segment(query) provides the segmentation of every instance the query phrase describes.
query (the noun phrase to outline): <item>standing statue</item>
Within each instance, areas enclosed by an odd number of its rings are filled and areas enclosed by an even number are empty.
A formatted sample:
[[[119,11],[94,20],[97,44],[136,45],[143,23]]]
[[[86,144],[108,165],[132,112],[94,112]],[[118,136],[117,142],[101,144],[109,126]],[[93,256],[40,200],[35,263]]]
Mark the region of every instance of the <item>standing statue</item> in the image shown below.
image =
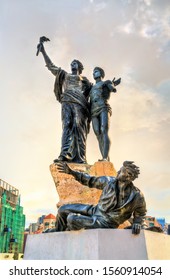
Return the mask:
[[[93,76],[96,82],[96,83],[92,88],[90,92],[90,98],[91,112],[92,124],[94,132],[97,138],[99,143],[99,147],[102,157],[102,161],[108,161],[109,159],[110,141],[108,134],[109,126],[109,119],[111,115],[112,111],[110,105],[108,104],[108,100],[110,97],[110,93],[112,92],[116,92],[116,90],[115,86],[116,86],[120,83],[121,79],[116,80],[116,82],[114,77],[113,81],[108,80],[106,81],[102,81],[102,78],[104,78],[105,74],[103,69],[99,67],[95,67],[93,71]]]
[[[54,90],[55,95],[57,99],[62,105],[62,139],[61,152],[58,158],[54,160],[54,162],[63,161],[81,163],[86,163],[86,141],[87,135],[89,131],[90,125],[90,116],[89,105],[88,101],[91,85],[87,78],[82,76],[83,66],[81,62],[77,60],[73,60],[71,63],[71,73],[68,73],[60,68],[54,65],[48,56],[46,52],[43,43],[50,40],[44,36],[40,38],[40,42],[37,47],[37,56],[40,51],[44,58],[47,67],[52,73],[56,77],[55,81]]]
[[[110,177],[106,176],[98,177],[93,176],[80,172],[72,170],[64,161],[57,164],[59,171],[64,173],[71,174],[76,180],[90,188],[95,188],[103,190],[97,205],[79,204],[67,204],[60,207],[56,218],[56,227],[53,231],[79,230],[82,229],[109,228],[116,228],[125,221],[133,217],[132,230],[132,234],[139,234],[141,229],[146,212],[146,205],[144,197],[140,190],[133,185],[132,181],[136,179],[140,173],[138,167],[131,161],[125,161],[117,174],[117,177]]]

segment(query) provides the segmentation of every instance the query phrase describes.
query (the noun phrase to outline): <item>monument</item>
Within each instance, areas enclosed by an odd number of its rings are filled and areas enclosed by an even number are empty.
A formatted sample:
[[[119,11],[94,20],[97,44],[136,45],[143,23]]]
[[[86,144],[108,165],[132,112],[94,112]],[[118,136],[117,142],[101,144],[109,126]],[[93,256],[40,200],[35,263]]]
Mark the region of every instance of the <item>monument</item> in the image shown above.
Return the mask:
[[[116,91],[115,87],[120,83],[120,79],[111,81],[101,81],[104,76],[104,70],[98,66],[94,68],[93,74],[96,84],[92,85],[87,78],[81,76],[83,68],[82,64],[77,60],[72,61],[70,74],[53,64],[47,55],[43,45],[44,41],[49,41],[49,39],[43,36],[38,45],[37,56],[40,51],[45,59],[47,68],[56,76],[54,91],[57,99],[62,105],[62,119],[63,129],[61,151],[60,155],[50,166],[50,170],[55,183],[56,188],[59,195],[58,210],[55,227],[53,230],[47,230],[42,234],[34,236],[28,236],[24,259],[61,259],[59,260],[103,259],[170,259],[170,253],[167,248],[170,246],[170,240],[169,236],[147,230],[144,223],[144,218],[146,214],[146,204],[144,196],[140,190],[134,186],[133,182],[138,176],[140,172],[139,167],[135,165],[133,161],[124,161],[122,166],[117,173],[109,158],[110,141],[108,137],[109,117],[111,110],[110,106],[107,102],[111,93]],[[86,161],[86,141],[91,119],[94,131],[97,137],[102,158],[91,167]],[[160,245],[161,251],[155,248]]]

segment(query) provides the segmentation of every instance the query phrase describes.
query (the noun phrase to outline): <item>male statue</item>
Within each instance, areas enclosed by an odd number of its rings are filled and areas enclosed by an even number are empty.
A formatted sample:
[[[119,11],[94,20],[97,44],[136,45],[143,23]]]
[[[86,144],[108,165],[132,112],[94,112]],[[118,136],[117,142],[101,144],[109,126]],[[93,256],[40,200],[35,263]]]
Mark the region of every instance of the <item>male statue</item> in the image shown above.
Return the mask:
[[[93,71],[93,76],[96,82],[96,84],[91,88],[90,95],[90,102],[91,112],[92,124],[94,132],[98,140],[99,146],[100,151],[102,156],[102,161],[108,161],[109,159],[110,141],[108,134],[109,126],[109,119],[111,115],[112,111],[110,105],[108,104],[108,100],[110,97],[110,93],[112,92],[116,92],[116,90],[115,86],[119,84],[121,79],[119,79],[116,81],[113,80],[112,83],[110,80],[104,81],[101,80],[104,78],[105,74],[103,69],[99,67],[95,67]]]
[[[55,229],[50,231],[56,231],[77,230],[84,229],[107,228],[116,228],[125,221],[132,218],[132,234],[139,234],[141,229],[146,212],[146,205],[144,197],[140,190],[133,185],[132,181],[136,179],[140,173],[138,167],[131,161],[125,161],[115,177],[102,176],[100,177],[91,176],[84,173],[72,170],[65,161],[57,163],[58,169],[61,172],[71,174],[76,180],[90,188],[94,188],[101,189],[102,191],[99,201],[97,205],[79,204],[67,204],[60,207],[57,215]]]
[[[58,158],[54,160],[54,162],[63,161],[81,163],[86,163],[86,141],[87,135],[89,131],[90,116],[88,100],[91,86],[90,82],[84,77],[81,74],[83,70],[83,66],[81,62],[77,60],[73,60],[71,64],[71,73],[68,73],[60,68],[54,65],[48,56],[46,52],[44,47],[43,42],[49,40],[44,36],[40,38],[40,42],[37,47],[38,48],[37,55],[40,51],[44,58],[47,68],[51,71],[54,76],[56,76],[54,89],[55,95],[58,101],[61,102],[62,108],[62,130],[63,128],[62,137],[61,152]]]

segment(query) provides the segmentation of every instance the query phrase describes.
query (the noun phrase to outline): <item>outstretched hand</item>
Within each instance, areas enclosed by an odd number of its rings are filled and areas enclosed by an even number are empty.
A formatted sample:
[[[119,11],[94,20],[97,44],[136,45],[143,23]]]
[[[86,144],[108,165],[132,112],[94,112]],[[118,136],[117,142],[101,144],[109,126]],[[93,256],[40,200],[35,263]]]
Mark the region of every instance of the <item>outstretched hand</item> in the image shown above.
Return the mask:
[[[60,162],[56,163],[58,171],[62,173],[70,174],[71,173],[71,169],[66,162]]]

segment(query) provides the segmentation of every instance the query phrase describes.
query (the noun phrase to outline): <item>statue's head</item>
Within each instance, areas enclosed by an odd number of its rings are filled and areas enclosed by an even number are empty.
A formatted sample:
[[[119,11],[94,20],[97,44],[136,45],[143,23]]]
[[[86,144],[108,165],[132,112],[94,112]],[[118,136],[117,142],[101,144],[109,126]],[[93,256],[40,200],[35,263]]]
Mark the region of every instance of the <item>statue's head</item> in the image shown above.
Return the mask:
[[[81,74],[84,68],[82,63],[78,60],[74,59],[71,63],[71,70],[73,71],[74,70],[78,70],[79,72],[79,74]]]
[[[133,161],[125,161],[124,160],[123,165],[120,169],[117,174],[117,177],[120,181],[127,182],[125,181],[129,182],[133,181],[137,178],[140,173],[139,167],[135,165]]]
[[[105,73],[103,69],[99,67],[95,67],[93,71],[93,75],[94,79],[101,78],[99,77],[104,78],[105,77]]]

